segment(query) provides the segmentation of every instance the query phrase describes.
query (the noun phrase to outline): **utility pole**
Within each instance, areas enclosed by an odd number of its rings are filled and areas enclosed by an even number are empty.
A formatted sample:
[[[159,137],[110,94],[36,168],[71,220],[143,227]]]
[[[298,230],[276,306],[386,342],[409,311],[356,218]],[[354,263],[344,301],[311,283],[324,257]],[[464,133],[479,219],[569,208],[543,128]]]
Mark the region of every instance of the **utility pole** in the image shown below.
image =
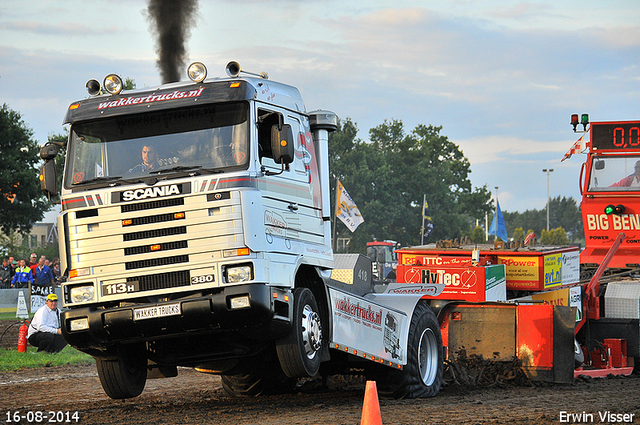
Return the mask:
[[[550,173],[554,171],[554,169],[543,169],[542,171],[546,173],[547,175],[547,206],[546,210],[547,216],[547,221],[546,230],[549,231],[549,207],[550,203],[549,182],[549,177]]]

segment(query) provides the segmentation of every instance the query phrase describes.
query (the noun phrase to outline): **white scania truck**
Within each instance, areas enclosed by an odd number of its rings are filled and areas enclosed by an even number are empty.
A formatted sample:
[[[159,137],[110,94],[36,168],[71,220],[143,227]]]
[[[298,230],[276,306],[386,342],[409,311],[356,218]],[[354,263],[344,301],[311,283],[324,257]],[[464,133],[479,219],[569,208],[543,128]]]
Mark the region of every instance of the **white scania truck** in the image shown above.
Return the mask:
[[[291,390],[297,378],[317,375],[321,366],[328,373],[343,373],[356,366],[378,381],[379,391],[397,397],[433,397],[440,388],[443,370],[443,346],[437,319],[421,295],[443,289],[436,285],[414,285],[409,291],[392,285],[373,291],[370,262],[361,256],[334,257],[331,247],[328,151],[328,133],[337,128],[337,115],[327,111],[307,112],[297,88],[268,80],[267,74],[243,74],[237,62],[227,64],[228,78],[207,78],[205,65],[194,62],[187,71],[191,81],[122,92],[122,79],[111,73],[102,84],[92,79],[86,84],[90,97],[70,104],[64,122],[70,126],[62,188],[58,192],[54,161],[59,146],[50,143],[42,149],[41,185],[46,195],[60,196],[62,212],[58,219],[61,258],[67,280],[62,284],[64,312],[61,316],[63,335],[72,346],[95,357],[100,381],[110,398],[132,398],[142,393],[147,377],[176,377],[178,365],[221,375],[224,387],[230,394],[247,395]]]

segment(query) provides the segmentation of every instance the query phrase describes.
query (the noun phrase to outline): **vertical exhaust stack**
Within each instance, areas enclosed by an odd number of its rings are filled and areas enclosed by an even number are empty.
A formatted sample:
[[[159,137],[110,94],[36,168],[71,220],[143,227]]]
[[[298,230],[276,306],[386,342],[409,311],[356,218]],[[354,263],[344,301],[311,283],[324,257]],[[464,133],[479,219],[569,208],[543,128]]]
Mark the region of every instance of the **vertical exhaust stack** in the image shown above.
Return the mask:
[[[337,130],[338,126],[338,117],[333,111],[319,110],[309,112],[309,121],[314,141],[319,166],[321,191],[322,195],[322,217],[325,222],[331,220],[331,214],[329,194],[330,190],[329,174],[328,141],[329,133]],[[331,246],[331,230],[330,226],[326,226],[325,237]]]
[[[147,17],[152,23],[152,30],[156,36],[158,58],[157,65],[160,70],[163,84],[173,82],[180,81],[180,73],[186,66],[186,41],[189,37],[191,27],[195,25],[195,21],[198,5],[198,0],[150,0],[147,10]]]

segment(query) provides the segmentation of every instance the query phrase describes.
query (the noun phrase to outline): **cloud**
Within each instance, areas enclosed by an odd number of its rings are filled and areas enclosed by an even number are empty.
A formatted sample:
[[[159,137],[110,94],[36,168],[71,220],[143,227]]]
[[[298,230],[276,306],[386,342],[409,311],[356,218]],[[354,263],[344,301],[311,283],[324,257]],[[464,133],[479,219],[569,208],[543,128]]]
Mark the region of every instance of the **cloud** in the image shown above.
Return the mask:
[[[540,161],[540,155],[549,154],[557,155],[559,161],[563,157],[564,153],[572,146],[573,142],[565,140],[561,141],[543,141],[516,137],[497,135],[490,135],[461,140],[451,139],[452,142],[459,146],[465,155],[470,161],[474,165],[493,162],[497,163],[508,161],[512,163],[517,162],[523,162]]]
[[[95,26],[90,26],[74,22],[59,22],[54,24],[31,21],[24,21],[20,22],[4,22],[4,30],[20,32],[27,32],[41,35],[72,36],[81,35],[113,35],[123,30],[113,25],[107,27]]]

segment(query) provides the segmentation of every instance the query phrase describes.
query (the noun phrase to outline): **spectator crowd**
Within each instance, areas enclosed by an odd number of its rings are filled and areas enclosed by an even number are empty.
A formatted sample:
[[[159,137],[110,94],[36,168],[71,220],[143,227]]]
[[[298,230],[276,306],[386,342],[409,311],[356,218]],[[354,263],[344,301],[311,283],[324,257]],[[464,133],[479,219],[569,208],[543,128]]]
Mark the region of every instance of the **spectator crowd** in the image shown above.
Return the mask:
[[[12,256],[3,258],[0,270],[0,289],[23,288],[28,287],[29,283],[39,286],[46,287],[51,287],[56,284],[60,276],[60,263],[58,258],[55,258],[51,261],[42,254],[39,259],[36,253],[32,253],[28,260],[24,259],[16,259]]]

